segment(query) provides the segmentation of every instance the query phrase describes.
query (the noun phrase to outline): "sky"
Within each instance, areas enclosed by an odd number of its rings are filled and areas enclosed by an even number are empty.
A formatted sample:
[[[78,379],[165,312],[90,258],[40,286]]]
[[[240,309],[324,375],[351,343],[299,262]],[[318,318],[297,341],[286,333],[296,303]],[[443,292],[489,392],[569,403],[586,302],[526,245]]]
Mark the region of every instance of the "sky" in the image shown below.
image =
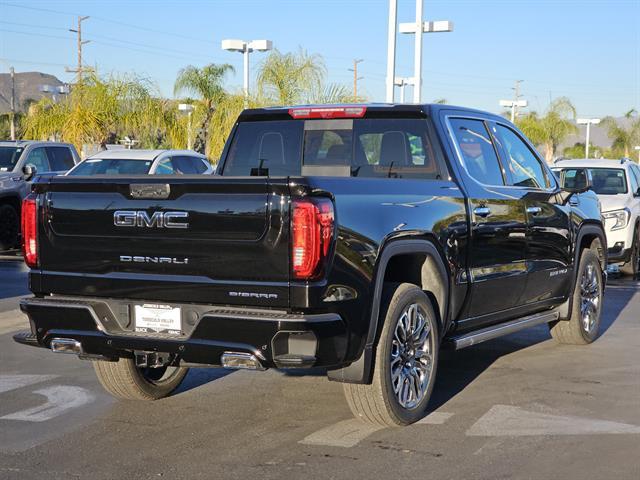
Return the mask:
[[[17,71],[43,71],[71,83],[74,74],[65,72],[65,66],[76,67],[76,35],[67,29],[76,27],[77,14],[91,17],[83,22],[83,37],[91,42],[84,46],[84,63],[97,68],[99,74],[133,74],[151,80],[163,96],[173,97],[173,84],[179,70],[187,65],[202,66],[209,63],[231,63],[236,69],[226,80],[227,89],[240,90],[242,85],[242,55],[221,50],[221,41],[226,38],[273,40],[274,47],[284,52],[300,49],[323,56],[330,82],[353,86],[352,59],[363,59],[359,67],[359,92],[372,101],[384,101],[387,46],[388,0],[116,0],[104,1],[82,0],[0,0],[0,74],[13,65]],[[521,94],[529,103],[528,111],[544,112],[552,98],[569,96],[581,117],[620,116],[634,108],[640,111],[640,0],[424,0],[424,20],[451,20],[454,24],[454,32],[423,35],[423,103],[444,98],[446,102],[500,113],[499,100],[512,98],[514,82],[521,79]],[[396,76],[413,75],[413,35],[398,35]],[[398,22],[415,22],[415,0],[398,0]],[[250,54],[253,68],[266,54],[258,52]]]

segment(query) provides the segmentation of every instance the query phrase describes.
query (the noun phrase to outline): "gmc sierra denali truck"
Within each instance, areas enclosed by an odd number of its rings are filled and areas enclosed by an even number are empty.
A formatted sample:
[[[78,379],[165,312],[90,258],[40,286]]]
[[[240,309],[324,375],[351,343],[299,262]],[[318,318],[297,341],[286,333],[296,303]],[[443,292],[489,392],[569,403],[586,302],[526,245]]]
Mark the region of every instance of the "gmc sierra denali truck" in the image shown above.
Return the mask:
[[[504,118],[479,111],[442,105],[369,105],[245,109],[231,132],[215,176],[68,176],[39,179],[23,205],[24,257],[31,269],[29,280],[34,296],[20,303],[31,323],[31,331],[15,335],[15,341],[91,360],[100,381],[116,398],[152,400],[167,396],[180,384],[190,366],[255,369],[325,367],[331,380],[342,382],[350,408],[359,419],[385,425],[407,425],[423,417],[434,385],[440,347],[462,348],[534,325],[547,324],[559,343],[588,344],[598,335],[605,278],[607,244],[597,198],[589,189],[588,174],[564,189],[524,136]]]

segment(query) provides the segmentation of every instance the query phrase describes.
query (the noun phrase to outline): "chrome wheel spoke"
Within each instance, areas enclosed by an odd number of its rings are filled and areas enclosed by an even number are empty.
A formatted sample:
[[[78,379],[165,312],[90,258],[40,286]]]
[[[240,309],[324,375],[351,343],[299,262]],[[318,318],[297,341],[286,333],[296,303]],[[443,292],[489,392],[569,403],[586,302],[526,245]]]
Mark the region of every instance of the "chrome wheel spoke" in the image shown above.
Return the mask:
[[[580,280],[580,308],[581,322],[584,329],[587,333],[591,332],[596,323],[600,302],[600,279],[596,268],[591,263],[585,269]]]
[[[433,358],[431,353],[433,338],[431,325],[423,308],[419,304],[415,303],[406,307],[400,315],[394,330],[394,334],[391,343],[390,364],[390,373],[393,390],[400,405],[405,408],[410,409],[416,408],[423,400],[428,389],[432,371]]]

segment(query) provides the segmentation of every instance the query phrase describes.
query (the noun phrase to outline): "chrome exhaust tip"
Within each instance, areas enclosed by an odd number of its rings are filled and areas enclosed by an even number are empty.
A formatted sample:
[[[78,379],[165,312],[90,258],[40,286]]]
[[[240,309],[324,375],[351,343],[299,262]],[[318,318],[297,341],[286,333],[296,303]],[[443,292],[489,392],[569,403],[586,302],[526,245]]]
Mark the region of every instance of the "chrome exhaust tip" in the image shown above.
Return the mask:
[[[80,342],[76,340],[67,338],[55,338],[51,340],[50,345],[51,350],[55,353],[61,353],[81,355],[83,353],[82,346]]]
[[[224,352],[221,357],[221,363],[224,368],[233,369],[266,370],[255,355],[249,353],[239,352]]]

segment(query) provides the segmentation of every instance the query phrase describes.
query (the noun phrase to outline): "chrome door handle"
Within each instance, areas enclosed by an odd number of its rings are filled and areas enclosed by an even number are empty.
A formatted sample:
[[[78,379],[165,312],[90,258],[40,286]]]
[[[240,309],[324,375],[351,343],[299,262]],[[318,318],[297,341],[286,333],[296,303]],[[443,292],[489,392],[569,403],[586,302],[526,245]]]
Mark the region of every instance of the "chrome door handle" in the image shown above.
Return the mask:
[[[481,207],[476,207],[473,211],[474,215],[481,217],[485,217],[489,216],[491,212],[489,208],[488,207],[480,206]]]
[[[535,206],[530,206],[532,207],[527,207],[526,212],[534,216],[540,214],[542,211],[541,207]]]

